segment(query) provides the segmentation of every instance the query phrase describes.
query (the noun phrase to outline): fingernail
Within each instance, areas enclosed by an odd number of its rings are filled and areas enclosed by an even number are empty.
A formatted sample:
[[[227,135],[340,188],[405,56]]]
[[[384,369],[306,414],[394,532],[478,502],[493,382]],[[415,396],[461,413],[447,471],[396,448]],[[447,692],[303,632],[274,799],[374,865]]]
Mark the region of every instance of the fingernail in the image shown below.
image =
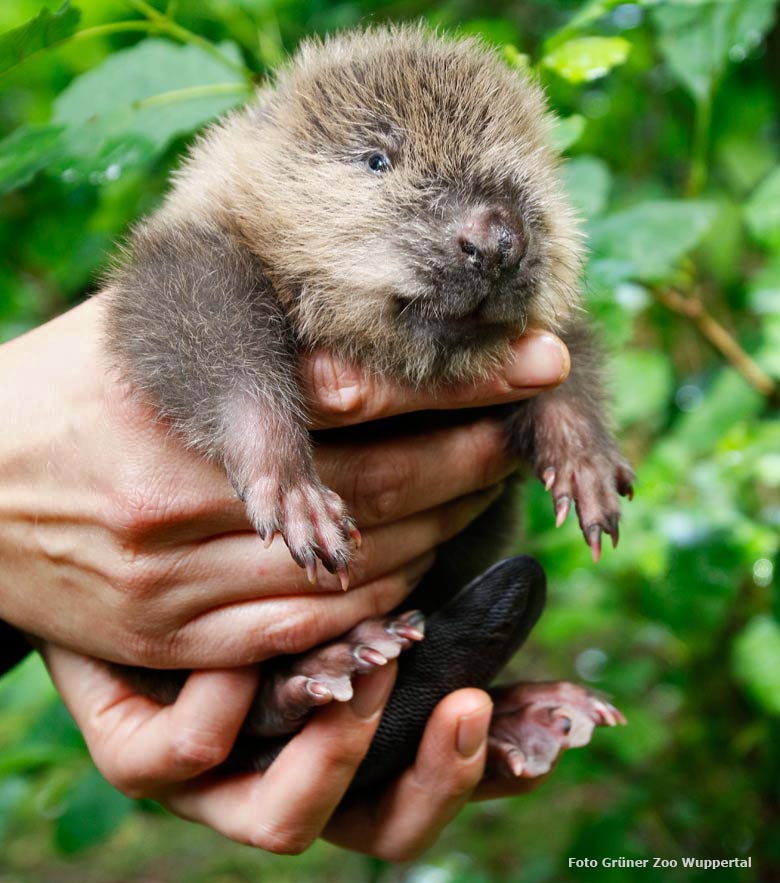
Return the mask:
[[[374,716],[382,707],[393,687],[395,664],[389,664],[371,674],[358,676],[355,681],[355,692],[350,704],[355,716],[367,720]]]
[[[477,753],[486,741],[489,722],[492,715],[493,706],[491,702],[479,708],[467,715],[461,716],[459,719],[456,740],[456,747],[459,754],[465,758],[471,757]]]
[[[551,386],[561,383],[568,375],[570,368],[570,354],[562,341],[553,334],[543,332],[528,334],[516,341],[512,348],[513,357],[506,370],[506,379],[512,386],[520,388],[529,388]]]
[[[340,414],[349,414],[357,411],[361,408],[364,392],[361,376],[352,365],[323,352],[318,352],[313,357],[311,368],[313,384],[317,399],[316,404],[322,410]]]

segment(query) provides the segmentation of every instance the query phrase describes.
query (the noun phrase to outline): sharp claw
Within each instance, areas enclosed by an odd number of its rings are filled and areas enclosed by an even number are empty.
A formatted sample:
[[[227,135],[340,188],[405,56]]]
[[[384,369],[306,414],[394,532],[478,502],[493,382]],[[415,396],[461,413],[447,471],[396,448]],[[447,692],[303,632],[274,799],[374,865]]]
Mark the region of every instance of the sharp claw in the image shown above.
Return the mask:
[[[365,645],[360,645],[354,649],[353,654],[358,662],[373,666],[384,666],[387,662],[387,658],[378,651]]]
[[[343,567],[338,567],[336,573],[339,579],[342,590],[346,592],[349,587],[349,574],[347,569]]]
[[[543,478],[546,492],[550,490],[554,483],[556,475],[556,471],[553,467],[549,467],[543,471]]]
[[[266,550],[270,547],[274,540],[277,532],[272,530],[267,536],[263,537],[263,545]]]
[[[394,624],[390,629],[394,635],[412,641],[417,642],[424,639],[424,632],[408,624],[398,623],[400,624]]]
[[[626,723],[625,719],[621,713],[612,705],[597,699],[594,703],[594,708],[601,717],[604,724],[613,728],[618,723]]]
[[[361,533],[357,527],[353,524],[351,524],[348,530],[348,533],[353,542],[357,551],[362,547],[362,537]]]
[[[602,540],[601,542],[602,530],[600,525],[593,525],[586,530],[586,541],[591,548],[592,556],[594,563],[598,563],[601,556]]]
[[[423,640],[425,633],[425,615],[420,611],[410,611],[398,619],[391,622],[387,627],[387,631],[394,635],[414,642]]]
[[[326,699],[332,699],[333,697],[331,691],[324,685],[316,681],[310,679],[307,684],[307,691],[318,700]]]
[[[617,515],[609,516],[607,531],[611,538],[613,548],[617,547],[619,539],[619,525]]]
[[[313,557],[307,557],[305,564],[305,568],[308,582],[313,585],[316,585],[317,581],[316,576],[316,563]]]
[[[555,503],[556,521],[556,527],[560,527],[566,519],[569,513],[571,505],[571,499],[568,495],[564,495],[556,499]]]
[[[614,720],[613,726],[617,724],[627,725],[627,720],[620,710],[618,709],[610,703],[603,703],[607,706]]]
[[[518,748],[509,752],[505,757],[506,763],[512,773],[516,777],[520,777],[525,768],[526,762],[525,755]]]

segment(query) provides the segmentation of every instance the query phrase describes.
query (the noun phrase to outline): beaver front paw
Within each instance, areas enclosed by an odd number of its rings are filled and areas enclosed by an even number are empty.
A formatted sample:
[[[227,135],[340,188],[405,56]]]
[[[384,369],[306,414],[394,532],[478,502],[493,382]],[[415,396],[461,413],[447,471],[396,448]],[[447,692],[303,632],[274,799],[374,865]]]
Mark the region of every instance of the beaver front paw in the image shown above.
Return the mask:
[[[570,453],[542,454],[537,459],[537,471],[547,490],[552,492],[556,516],[556,526],[560,526],[566,518],[574,500],[581,529],[586,542],[591,547],[594,563],[600,559],[602,531],[610,536],[614,547],[618,544],[620,510],[619,495],[632,499],[634,474],[627,462],[616,452],[582,452],[576,457]]]
[[[353,547],[360,547],[360,535],[354,522],[348,514],[344,503],[338,495],[323,485],[315,476],[284,486],[271,478],[262,479],[251,485],[243,495],[252,524],[268,547],[277,533],[282,536],[293,558],[299,566],[305,569],[310,582],[316,582],[316,563],[318,559],[328,571],[338,575],[343,589],[349,587],[348,566]]]
[[[540,682],[536,683],[523,683],[493,690],[494,706],[488,745],[488,770],[504,776],[532,778],[548,773],[562,750],[587,745],[596,726],[626,724],[626,719],[618,709],[586,688],[567,682]]]

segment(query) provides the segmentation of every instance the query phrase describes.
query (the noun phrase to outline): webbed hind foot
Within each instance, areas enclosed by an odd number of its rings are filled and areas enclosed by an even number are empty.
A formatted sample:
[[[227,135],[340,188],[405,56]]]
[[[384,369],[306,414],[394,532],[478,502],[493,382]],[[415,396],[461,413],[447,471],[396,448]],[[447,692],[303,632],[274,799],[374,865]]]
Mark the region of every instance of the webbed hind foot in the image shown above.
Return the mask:
[[[425,619],[421,611],[415,611],[364,620],[343,636],[308,652],[264,667],[261,686],[245,725],[245,731],[252,736],[271,738],[296,732],[313,709],[334,701],[347,702],[353,697],[353,676],[370,672],[399,656],[401,652],[423,639]]]
[[[494,706],[488,745],[488,769],[503,776],[533,778],[549,772],[562,750],[588,745],[595,727],[626,724],[626,719],[619,710],[587,688],[567,682],[539,682],[518,684],[493,690]]]

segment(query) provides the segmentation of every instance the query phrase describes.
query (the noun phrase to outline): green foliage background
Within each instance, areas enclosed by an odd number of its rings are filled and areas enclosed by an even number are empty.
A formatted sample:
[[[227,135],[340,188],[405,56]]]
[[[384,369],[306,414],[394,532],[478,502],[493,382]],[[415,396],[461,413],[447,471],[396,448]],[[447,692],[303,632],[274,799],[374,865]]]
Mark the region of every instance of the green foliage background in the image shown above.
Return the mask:
[[[93,0],[43,12],[39,0],[6,0],[0,8],[0,201],[0,339],[9,339],[75,303],[87,293],[128,224],[157,204],[171,168],[198,127],[248,95],[253,79],[279,62],[303,36],[367,21],[424,19],[447,28],[477,34],[502,47],[509,65],[533,65],[563,120],[556,134],[569,159],[565,174],[590,236],[587,299],[610,344],[619,433],[639,472],[638,496],[626,509],[621,546],[594,568],[573,522],[554,532],[549,501],[537,485],[527,495],[528,550],[542,559],[552,583],[550,608],[515,666],[527,677],[578,677],[612,694],[631,720],[629,729],[599,733],[591,749],[567,754],[550,782],[533,796],[469,807],[428,854],[409,868],[397,869],[320,844],[301,858],[283,859],[242,848],[114,793],[92,770],[81,741],[35,659],[0,682],[0,881],[183,881],[223,883],[254,880],[511,881],[641,880],[710,881],[702,870],[569,870],[567,857],[753,857],[753,869],[717,873],[717,880],[776,881],[780,872],[780,422],[770,394],[780,374],[780,43],[775,0],[662,0],[640,3],[482,0],[344,0],[172,0],[167,8],[137,0]]]

